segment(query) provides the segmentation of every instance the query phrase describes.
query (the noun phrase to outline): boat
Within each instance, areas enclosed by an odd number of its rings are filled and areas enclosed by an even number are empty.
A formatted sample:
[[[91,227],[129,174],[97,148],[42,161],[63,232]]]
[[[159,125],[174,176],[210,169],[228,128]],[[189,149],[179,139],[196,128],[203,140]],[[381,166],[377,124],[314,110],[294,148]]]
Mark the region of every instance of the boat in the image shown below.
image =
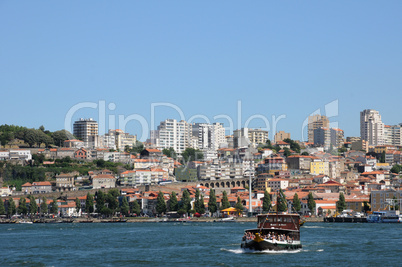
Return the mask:
[[[25,220],[21,220],[16,223],[23,224],[34,224],[32,223],[34,222]]]
[[[267,214],[263,214],[257,215],[257,228],[245,230],[241,245],[241,248],[259,251],[264,251],[268,250],[273,251],[297,250],[303,248],[300,239],[300,215],[296,213],[269,213]]]
[[[215,222],[236,222],[236,221],[234,217],[225,217],[227,218],[223,218],[216,220],[213,221]]]
[[[402,215],[398,212],[400,211],[391,210],[387,210],[385,211],[375,211],[367,217],[367,222],[372,223],[401,223],[402,221]]]

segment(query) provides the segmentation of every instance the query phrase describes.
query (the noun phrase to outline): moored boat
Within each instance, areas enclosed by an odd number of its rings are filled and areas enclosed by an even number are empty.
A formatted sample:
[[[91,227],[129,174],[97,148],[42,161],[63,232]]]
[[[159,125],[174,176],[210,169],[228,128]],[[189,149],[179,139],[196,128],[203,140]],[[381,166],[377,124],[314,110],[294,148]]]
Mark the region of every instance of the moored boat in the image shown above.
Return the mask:
[[[399,210],[395,211],[396,210],[391,210],[387,211],[375,211],[367,217],[367,222],[372,223],[401,223],[402,221],[402,216],[399,212]]]
[[[257,215],[258,220],[257,224],[257,228],[245,230],[241,246],[243,248],[260,251],[269,250],[277,251],[286,250],[294,250],[301,249],[302,245],[300,241],[300,218],[299,214],[277,213],[270,214]]]

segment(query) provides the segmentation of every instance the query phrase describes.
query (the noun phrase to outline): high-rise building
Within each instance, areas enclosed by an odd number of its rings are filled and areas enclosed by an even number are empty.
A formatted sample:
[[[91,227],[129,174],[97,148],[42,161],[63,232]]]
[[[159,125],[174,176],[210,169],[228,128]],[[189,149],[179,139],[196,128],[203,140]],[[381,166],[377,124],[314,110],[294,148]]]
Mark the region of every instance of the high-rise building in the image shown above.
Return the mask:
[[[331,141],[331,145],[332,143],[333,147],[338,148],[344,144],[344,131],[340,129],[336,128],[331,128],[330,131]]]
[[[367,141],[369,146],[373,146],[384,145],[385,141],[384,138],[384,124],[381,120],[381,116],[378,111],[371,109],[367,109],[360,112],[360,133],[363,140]]]
[[[260,144],[264,144],[267,142],[268,138],[268,131],[263,130],[259,129],[242,128],[239,130],[235,130],[233,133],[234,148],[243,147],[245,147],[250,145],[254,147],[254,148],[258,146]]]
[[[402,123],[398,125],[391,125],[393,126],[385,125],[384,128],[384,144],[387,145],[401,146],[402,144]]]
[[[331,132],[329,128],[322,127],[318,127],[320,128],[314,129],[314,145],[322,146],[327,149],[330,147],[331,141]]]
[[[136,144],[137,140],[137,136],[135,135],[131,135],[119,129],[115,129],[117,130],[109,130],[109,132],[105,135],[103,139],[105,144],[108,144],[107,148],[108,146],[110,149],[110,145],[113,140],[114,140],[114,145],[115,149],[122,151],[124,151],[127,145],[131,150]]]
[[[225,134],[225,130],[222,124],[218,123],[211,124],[203,123],[196,123],[192,125],[192,135],[195,139],[197,144],[195,148],[202,150],[213,150],[215,151],[219,149],[221,144],[226,142]]]
[[[274,139],[275,143],[280,142],[278,141],[283,141],[285,139],[291,139],[291,137],[290,133],[287,133],[283,131],[280,131],[276,133]]]
[[[186,148],[190,147],[191,142],[192,130],[191,124],[190,124],[185,121],[178,121],[174,119],[168,119],[161,122],[156,131],[151,131],[151,141],[157,148],[163,149],[174,148],[175,152],[181,154]]]
[[[83,141],[85,147],[93,148],[97,147],[98,139],[98,123],[91,118],[87,119],[80,118],[82,119],[79,120],[74,122],[73,127],[73,132],[74,136]]]
[[[308,117],[308,142],[311,143],[315,143],[314,140],[314,130],[322,127],[325,128],[329,128],[329,122],[328,117],[317,114]]]

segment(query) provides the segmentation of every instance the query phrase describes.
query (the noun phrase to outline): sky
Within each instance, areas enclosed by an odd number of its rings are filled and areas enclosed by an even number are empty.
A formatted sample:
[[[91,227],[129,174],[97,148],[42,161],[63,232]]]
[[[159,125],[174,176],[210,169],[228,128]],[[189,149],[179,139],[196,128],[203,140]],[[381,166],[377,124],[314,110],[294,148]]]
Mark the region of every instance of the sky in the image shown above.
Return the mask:
[[[193,122],[221,122],[228,130],[245,127],[269,129],[271,139],[276,130],[290,132],[292,139],[307,140],[305,121],[310,114],[317,113],[329,116],[332,126],[342,128],[347,136],[360,136],[360,110],[374,109],[379,111],[385,124],[394,125],[402,122],[402,28],[402,1],[251,1],[88,1],[0,1],[0,124],[11,124],[37,128],[42,125],[52,131],[69,128],[74,120],[81,118],[92,118],[100,122],[100,134],[110,128],[120,128],[145,140],[159,122],[168,118]]]

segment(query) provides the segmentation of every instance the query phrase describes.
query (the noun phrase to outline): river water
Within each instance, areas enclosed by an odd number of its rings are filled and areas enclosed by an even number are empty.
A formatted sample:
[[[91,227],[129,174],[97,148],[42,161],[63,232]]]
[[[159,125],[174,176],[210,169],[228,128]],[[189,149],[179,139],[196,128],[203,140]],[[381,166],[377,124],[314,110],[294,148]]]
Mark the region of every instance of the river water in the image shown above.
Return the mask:
[[[136,266],[141,265],[164,266],[244,266],[248,265],[259,266],[267,265],[292,266],[321,266],[325,265],[336,266],[402,266],[402,224],[383,224],[307,223],[301,229],[302,250],[295,252],[280,252],[252,253],[239,248],[244,229],[255,228],[255,223],[209,223],[201,222],[199,223],[119,223],[65,224],[12,224],[0,225],[0,266]]]

